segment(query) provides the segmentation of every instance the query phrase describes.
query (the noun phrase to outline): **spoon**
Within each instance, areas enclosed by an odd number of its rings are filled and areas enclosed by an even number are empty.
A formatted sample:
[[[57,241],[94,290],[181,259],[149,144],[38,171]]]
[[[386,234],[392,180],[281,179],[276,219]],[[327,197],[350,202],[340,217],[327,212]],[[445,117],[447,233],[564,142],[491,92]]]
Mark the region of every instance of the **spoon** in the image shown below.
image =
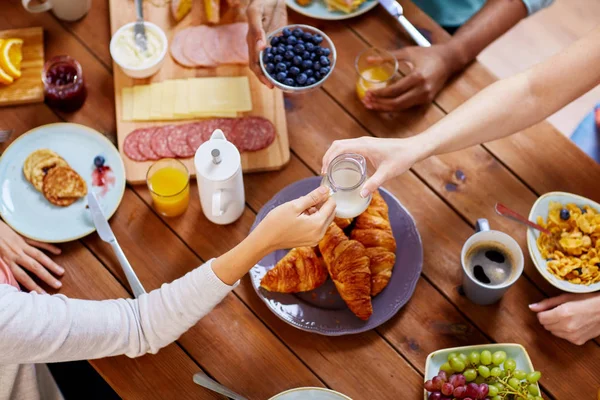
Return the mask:
[[[228,397],[229,398],[235,400],[248,400],[248,399],[236,393],[224,386],[215,381],[203,373],[199,372],[194,375],[193,379],[194,383],[195,383],[210,390]]]
[[[550,231],[531,221],[500,203],[496,203],[495,207],[495,211],[500,215],[516,221],[521,223],[529,227],[533,228],[542,232],[551,237],[553,236]]]

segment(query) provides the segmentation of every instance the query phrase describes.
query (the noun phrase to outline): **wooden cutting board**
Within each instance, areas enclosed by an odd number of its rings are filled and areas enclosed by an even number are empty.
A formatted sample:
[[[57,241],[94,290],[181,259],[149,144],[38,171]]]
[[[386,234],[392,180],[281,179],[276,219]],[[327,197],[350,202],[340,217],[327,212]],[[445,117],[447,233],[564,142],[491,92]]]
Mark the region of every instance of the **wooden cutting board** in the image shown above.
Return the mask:
[[[273,123],[277,132],[277,138],[269,147],[260,151],[242,153],[242,165],[244,172],[255,172],[277,170],[286,165],[290,157],[287,127],[282,91],[272,90],[261,84],[248,67],[231,65],[214,68],[186,68],[178,65],[168,53],[165,62],[158,73],[148,79],[132,79],[125,75],[113,61],[117,125],[118,146],[125,164],[127,181],[133,184],[144,183],[147,171],[153,162],[136,162],[129,159],[123,152],[123,143],[127,134],[137,128],[169,124],[173,122],[138,122],[122,120],[121,97],[122,88],[171,79],[210,76],[249,76],[253,110],[242,115],[262,116]],[[144,1],[144,19],[159,26],[165,31],[170,44],[172,39],[177,32],[189,26],[201,24],[204,20],[203,2],[195,0],[191,12],[178,24],[170,15],[169,2],[162,6],[157,6],[148,1]],[[123,25],[136,19],[134,2],[130,0],[109,0],[111,29],[112,34]],[[221,14],[222,23],[229,23],[244,20],[242,13],[234,9]],[[182,159],[191,174],[195,174],[193,158]],[[187,123],[193,121],[188,120],[174,123]]]
[[[44,93],[43,84],[41,78],[43,69],[44,61],[43,29],[40,27],[16,29],[0,31],[0,38],[19,38],[23,39],[23,58],[21,66],[22,76],[14,82],[8,86],[0,85],[0,106],[6,106],[42,102],[44,99]]]

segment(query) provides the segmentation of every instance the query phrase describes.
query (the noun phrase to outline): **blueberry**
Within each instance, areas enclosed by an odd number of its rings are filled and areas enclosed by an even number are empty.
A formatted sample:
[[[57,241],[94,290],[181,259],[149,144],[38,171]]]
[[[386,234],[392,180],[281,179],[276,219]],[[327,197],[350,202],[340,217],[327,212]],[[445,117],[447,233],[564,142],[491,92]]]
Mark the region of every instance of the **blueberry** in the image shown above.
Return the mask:
[[[282,32],[283,37],[287,37],[291,35],[291,30],[287,27],[283,29]]]
[[[291,51],[286,51],[284,55],[284,57],[286,60],[290,60],[294,58],[295,54]]]
[[[308,69],[304,71],[304,75],[305,73],[307,77],[310,77],[314,75],[314,71],[312,69]]]
[[[310,59],[310,53],[308,51],[304,51],[306,52],[303,52],[301,56],[302,56],[302,59]]]
[[[296,82],[300,85],[304,85],[306,82],[308,78],[306,74],[302,73],[300,73],[296,78]]]
[[[275,70],[278,72],[283,72],[287,70],[287,66],[283,63],[281,62],[275,65]]]
[[[305,46],[302,44],[297,44],[294,48],[294,52],[298,54],[302,54],[305,50]]]
[[[294,36],[289,36],[287,39],[287,43],[290,45],[294,45],[297,44],[297,38]]]
[[[285,61],[284,64],[285,64],[287,69],[289,70],[292,67],[292,63],[289,61]]]
[[[296,76],[300,73],[300,69],[298,67],[294,66],[292,66],[289,70],[289,75],[292,76]]]
[[[270,43],[272,47],[273,46],[277,46],[280,42],[280,37],[275,36],[275,37],[272,38]]]
[[[266,72],[270,74],[272,74],[275,70],[275,65],[272,63],[267,63],[265,67]]]
[[[273,51],[273,47],[267,47],[266,49],[265,47],[264,53],[267,54],[271,54]]]
[[[317,34],[315,34],[312,39],[313,43],[317,45],[321,43],[323,41],[323,37],[321,35]]]
[[[312,40],[312,34],[308,32],[305,32],[303,35],[303,40],[308,42]]]
[[[290,44],[289,44],[285,46],[287,52],[288,51],[292,51],[293,53],[294,47],[294,46]]]
[[[320,72],[316,71],[318,72],[315,72],[314,76],[317,81],[320,81],[322,78],[322,74],[321,76]]]
[[[293,30],[292,34],[297,38],[301,38],[303,35],[304,33],[301,28],[297,28]]]
[[[314,64],[313,62],[313,67],[315,71],[316,72],[320,70],[321,68],[321,64],[319,62],[315,62]]]
[[[329,72],[329,68],[327,67],[321,67],[319,71],[322,76],[326,76]]]
[[[324,55],[324,48],[320,47],[321,46],[316,46],[314,50],[315,53],[319,56]]]
[[[303,60],[301,56],[295,56],[292,61],[293,64],[297,66],[301,65]]]
[[[309,42],[310,43],[306,43],[305,48],[306,46],[306,50],[310,52],[314,51],[315,47],[314,44]]]
[[[565,221],[570,219],[570,211],[564,208],[560,210],[560,218]]]
[[[291,78],[286,78],[283,83],[287,86],[295,86],[295,81]]]
[[[298,39],[297,44],[300,44],[305,45],[305,41],[301,39]]]
[[[94,165],[99,168],[100,167],[104,166],[105,162],[105,158],[101,155],[99,155],[94,158]]]
[[[313,62],[310,60],[303,60],[302,65],[302,67],[304,70],[309,69],[313,67]]]
[[[310,59],[313,61],[317,61],[319,56],[315,53],[314,52],[310,54]]]
[[[322,48],[322,51],[323,55],[328,57],[331,53],[331,50],[328,48]]]
[[[285,72],[278,72],[276,76],[276,80],[280,82],[283,82],[287,77],[287,73]]]
[[[270,63],[274,61],[274,57],[276,57],[271,53],[265,53],[263,57],[263,61],[267,63]]]
[[[321,56],[319,59],[319,62],[324,66],[328,66],[330,63],[329,59],[325,56]]]
[[[306,82],[306,86],[310,86],[316,83],[316,79],[313,77],[309,77]]]
[[[283,56],[281,55],[276,55],[275,57],[274,55],[273,62],[275,63],[279,63],[283,61]]]
[[[280,44],[277,48],[277,54],[282,55],[286,52],[286,47],[284,45]]]

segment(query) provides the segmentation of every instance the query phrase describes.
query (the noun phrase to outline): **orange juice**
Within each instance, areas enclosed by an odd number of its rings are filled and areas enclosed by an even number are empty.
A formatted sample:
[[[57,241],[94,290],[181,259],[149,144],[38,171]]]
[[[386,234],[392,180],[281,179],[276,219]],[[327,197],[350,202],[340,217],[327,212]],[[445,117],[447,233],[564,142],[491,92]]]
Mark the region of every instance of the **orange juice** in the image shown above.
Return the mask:
[[[361,71],[356,86],[357,95],[361,101],[366,94],[367,90],[383,88],[387,86],[388,82],[392,76],[390,69],[384,66],[373,66]]]
[[[157,164],[167,161],[173,162],[177,160],[162,160],[152,166],[148,173],[147,182],[151,191],[154,207],[160,214],[170,217],[181,215],[187,209],[189,202],[189,172],[176,165],[169,165],[161,166]],[[153,171],[151,170],[156,166],[158,167]]]

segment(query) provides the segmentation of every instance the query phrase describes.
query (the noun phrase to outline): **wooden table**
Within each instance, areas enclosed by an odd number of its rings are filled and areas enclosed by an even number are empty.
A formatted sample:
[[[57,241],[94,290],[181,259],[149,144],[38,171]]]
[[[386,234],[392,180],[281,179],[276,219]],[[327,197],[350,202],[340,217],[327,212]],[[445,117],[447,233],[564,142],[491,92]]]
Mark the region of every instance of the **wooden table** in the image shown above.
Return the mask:
[[[511,234],[525,250],[525,228],[495,215],[492,207],[498,200],[526,215],[537,196],[550,190],[564,190],[600,199],[600,168],[545,121],[513,137],[420,162],[409,172],[386,185],[414,215],[423,240],[425,259],[422,277],[410,302],[389,322],[375,330],[359,335],[331,338],[303,332],[283,323],[263,305],[246,278],[224,302],[176,342],[156,354],[134,359],[117,357],[90,362],[124,399],[178,399],[221,398],[193,384],[192,375],[201,369],[222,383],[252,399],[265,399],[285,389],[302,386],[327,386],[357,399],[421,399],[425,357],[435,349],[490,342],[515,342],[526,346],[536,367],[544,372],[541,384],[547,399],[593,399],[599,383],[600,349],[595,341],[578,347],[547,333],[526,306],[556,292],[536,271],[528,256],[524,275],[497,305],[486,307],[473,305],[457,291],[461,278],[459,257],[461,246],[472,232],[476,218],[487,217],[493,227]],[[386,118],[365,110],[355,97],[353,59],[359,51],[370,46],[394,48],[411,42],[379,6],[362,17],[345,22],[309,21],[329,34],[340,52],[335,72],[322,89],[307,95],[286,98],[286,105],[292,153],[290,164],[282,171],[245,176],[247,207],[239,222],[225,227],[211,224],[203,217],[195,186],[187,213],[181,218],[163,219],[152,210],[150,196],[145,186],[127,187],[122,204],[110,224],[144,285],[149,291],[186,273],[204,261],[224,253],[246,236],[257,212],[278,190],[297,180],[317,174],[323,154],[333,140],[360,136],[405,137],[419,133],[496,79],[477,62],[446,86],[433,105]],[[40,125],[60,121],[71,121],[91,126],[115,140],[115,120],[113,82],[108,45],[110,39],[107,0],[94,0],[91,13],[79,23],[61,23],[50,14],[27,14],[17,0],[3,1],[0,24],[4,28],[44,26],[47,57],[67,53],[81,62],[90,92],[84,108],[71,116],[53,111],[43,104],[0,109],[0,128],[15,128],[14,137]],[[94,235],[63,246],[63,255],[56,260],[67,268],[61,293],[77,298],[100,299],[132,296],[112,250]],[[408,18],[418,26],[431,31],[434,44],[444,42],[450,37],[409,1],[401,0]],[[290,18],[293,22],[307,21],[294,13]]]

